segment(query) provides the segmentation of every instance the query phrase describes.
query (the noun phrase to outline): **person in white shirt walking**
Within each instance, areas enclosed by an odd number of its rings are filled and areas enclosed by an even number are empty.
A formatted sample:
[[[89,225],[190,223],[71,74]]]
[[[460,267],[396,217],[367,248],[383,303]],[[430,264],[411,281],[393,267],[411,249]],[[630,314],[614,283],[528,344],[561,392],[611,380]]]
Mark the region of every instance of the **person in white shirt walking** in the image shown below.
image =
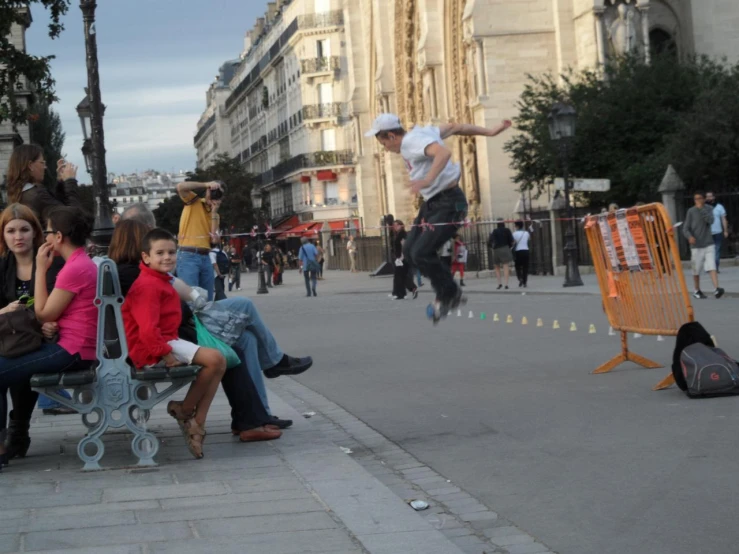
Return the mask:
[[[715,251],[715,264],[717,273],[719,272],[720,262],[720,253],[724,239],[729,237],[729,229],[727,217],[727,213],[723,205],[717,202],[716,198],[713,192],[706,192],[706,203],[712,206],[714,218],[711,228]]]
[[[424,201],[406,241],[403,255],[429,279],[436,293],[436,300],[429,308],[429,315],[435,323],[464,301],[460,287],[455,283],[448,268],[440,260],[437,252],[442,245],[453,236],[459,227],[456,223],[464,220],[467,214],[467,200],[459,184],[461,173],[459,164],[452,162],[452,154],[443,141],[450,136],[481,136],[494,137],[511,127],[511,122],[507,120],[492,129],[466,124],[444,124],[439,126],[415,127],[407,132],[396,114],[385,113],[377,117],[366,136],[374,136],[387,151],[402,155],[410,174],[409,188],[412,194],[422,194]]]
[[[514,256],[515,270],[519,283],[519,287],[527,288],[527,284],[529,269],[529,249],[530,233],[524,229],[524,223],[518,220],[515,224],[515,230],[513,234],[514,244]]]
[[[349,256],[350,264],[350,270],[352,273],[357,272],[356,267],[356,255],[357,249],[356,244],[353,237],[350,234],[347,244],[347,251]]]

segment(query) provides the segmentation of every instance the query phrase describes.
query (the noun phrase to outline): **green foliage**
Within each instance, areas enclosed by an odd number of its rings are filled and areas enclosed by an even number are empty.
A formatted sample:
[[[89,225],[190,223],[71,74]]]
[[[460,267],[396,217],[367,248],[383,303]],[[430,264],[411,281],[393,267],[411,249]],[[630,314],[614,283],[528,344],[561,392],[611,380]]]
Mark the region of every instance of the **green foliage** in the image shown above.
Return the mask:
[[[184,205],[178,195],[174,195],[161,203],[157,208],[153,210],[156,219],[157,225],[169,231],[175,235],[179,233],[179,225],[180,219]]]
[[[513,157],[514,179],[520,189],[541,194],[557,175],[561,175],[556,152],[549,137],[547,117],[554,101],[567,101],[578,111],[577,135],[570,146],[570,174],[575,177],[612,179],[611,192],[588,195],[592,203],[605,204],[613,201],[623,205],[658,199],[657,190],[668,165],[673,164],[689,188],[703,188],[709,186],[708,180],[723,182],[730,178],[736,182],[739,166],[739,102],[735,92],[739,83],[739,66],[732,67],[703,58],[680,62],[669,56],[657,56],[649,66],[633,58],[620,59],[601,73],[591,70],[563,75],[559,80],[548,74],[537,77],[530,76],[518,103],[520,112],[514,123],[519,131],[504,147]]]
[[[52,39],[58,37],[64,28],[60,18],[67,13],[71,0],[0,0],[0,59],[3,63],[0,67],[0,122],[9,121],[14,125],[24,124],[28,119],[30,112],[17,103],[16,91],[32,89],[36,99],[45,104],[49,105],[56,101],[55,82],[51,75],[49,63],[55,56],[33,56],[18,50],[10,40],[11,27],[15,24],[24,26],[28,23],[29,15],[28,8],[38,4],[50,12],[49,35]],[[22,83],[22,76],[28,80],[28,87]]]

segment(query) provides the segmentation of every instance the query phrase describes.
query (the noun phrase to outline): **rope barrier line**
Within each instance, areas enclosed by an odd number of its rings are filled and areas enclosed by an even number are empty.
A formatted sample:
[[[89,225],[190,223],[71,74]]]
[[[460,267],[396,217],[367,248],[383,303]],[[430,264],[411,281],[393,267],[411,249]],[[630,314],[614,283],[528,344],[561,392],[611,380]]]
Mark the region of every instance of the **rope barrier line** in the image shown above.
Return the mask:
[[[435,227],[440,227],[452,225],[461,228],[470,228],[474,226],[502,223],[515,223],[521,221],[529,224],[529,230],[534,223],[540,226],[544,223],[577,221],[583,224],[587,224],[587,219],[594,216],[588,215],[584,217],[566,218],[552,218],[528,220],[516,219],[502,219],[475,221],[466,220],[458,222],[447,222],[431,223],[424,220],[418,224],[407,224],[403,227],[410,228],[419,227],[423,232],[434,231]],[[235,233],[219,233],[217,237],[224,238],[248,237],[255,238],[262,236],[266,238],[285,233],[289,233],[291,229],[275,230],[268,226],[266,231],[253,230],[249,232]],[[381,225],[379,226],[370,226],[342,229],[344,231],[391,230],[393,225]],[[212,238],[212,235],[177,235],[178,240]],[[323,231],[314,229],[301,232],[301,236],[313,234],[318,235]],[[671,227],[671,231],[682,224],[681,222]]]

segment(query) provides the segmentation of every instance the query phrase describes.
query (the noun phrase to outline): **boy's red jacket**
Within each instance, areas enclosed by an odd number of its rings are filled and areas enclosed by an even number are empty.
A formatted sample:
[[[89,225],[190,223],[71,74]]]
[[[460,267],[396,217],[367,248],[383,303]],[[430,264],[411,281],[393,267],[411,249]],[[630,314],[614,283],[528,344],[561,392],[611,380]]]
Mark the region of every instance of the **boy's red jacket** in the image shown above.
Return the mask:
[[[178,329],[181,323],[182,315],[181,306],[178,294],[170,282],[170,275],[153,270],[141,262],[140,267],[141,273],[130,288],[122,307],[122,313],[130,357],[137,369],[157,363],[172,350],[167,341],[178,339]]]

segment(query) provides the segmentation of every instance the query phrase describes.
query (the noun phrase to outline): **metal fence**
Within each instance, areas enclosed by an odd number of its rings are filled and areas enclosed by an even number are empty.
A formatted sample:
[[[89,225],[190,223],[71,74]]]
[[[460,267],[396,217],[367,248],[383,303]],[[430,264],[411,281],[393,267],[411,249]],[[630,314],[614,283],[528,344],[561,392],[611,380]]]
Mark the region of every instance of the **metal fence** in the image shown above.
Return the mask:
[[[388,251],[384,237],[372,236],[374,237],[359,237],[355,238],[355,242],[357,250],[356,261],[356,268],[360,271],[373,271],[383,262],[387,260]],[[349,270],[351,266],[347,249],[346,248],[347,241],[342,237],[338,236],[332,236],[328,241],[329,255],[327,259],[328,269]]]

